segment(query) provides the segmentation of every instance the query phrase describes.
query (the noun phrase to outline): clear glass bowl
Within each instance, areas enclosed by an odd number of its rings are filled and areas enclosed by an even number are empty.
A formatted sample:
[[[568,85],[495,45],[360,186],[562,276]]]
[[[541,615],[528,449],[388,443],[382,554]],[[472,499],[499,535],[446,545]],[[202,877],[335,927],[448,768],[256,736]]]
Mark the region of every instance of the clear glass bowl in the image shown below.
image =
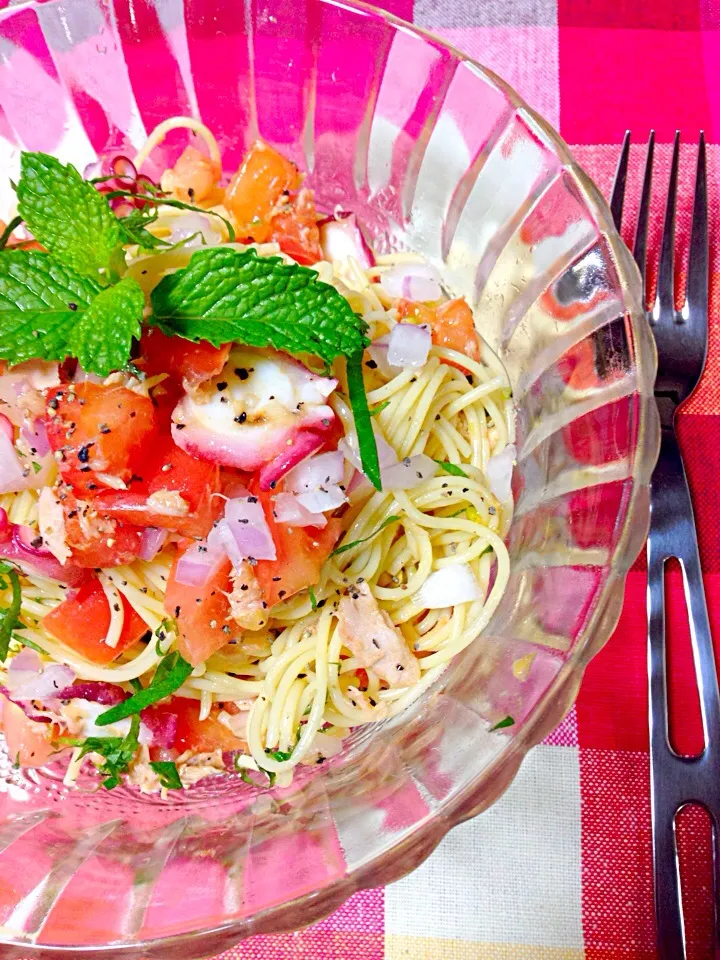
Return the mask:
[[[449,287],[475,305],[482,335],[500,352],[512,379],[518,415],[517,510],[508,538],[513,570],[505,598],[486,631],[407,715],[356,737],[343,757],[283,791],[258,796],[233,778],[210,781],[165,803],[121,789],[109,793],[67,790],[60,769],[23,773],[4,761],[0,794],[0,939],[3,956],[188,958],[216,953],[248,935],[296,928],[325,916],[359,888],[393,881],[418,865],[453,825],[484,810],[506,790],[527,751],[553,729],[571,707],[586,664],[607,640],[619,615],[625,575],[643,543],[648,523],[648,482],[659,433],[652,396],[655,361],[652,337],[639,308],[639,278],[601,197],[555,132],[499,79],[438,40],[374,9],[331,0],[51,0],[8,7],[0,16],[0,214],[10,206],[7,178],[17,172],[19,148],[49,151],[81,168],[109,148],[131,155],[156,123],[175,113],[200,117],[218,134],[229,171],[258,134],[299,163],[325,210],[338,204],[356,210],[381,249],[413,248],[440,266]],[[177,135],[161,151],[158,168],[174,159],[184,143]],[[490,733],[491,725],[508,714],[516,725]]]

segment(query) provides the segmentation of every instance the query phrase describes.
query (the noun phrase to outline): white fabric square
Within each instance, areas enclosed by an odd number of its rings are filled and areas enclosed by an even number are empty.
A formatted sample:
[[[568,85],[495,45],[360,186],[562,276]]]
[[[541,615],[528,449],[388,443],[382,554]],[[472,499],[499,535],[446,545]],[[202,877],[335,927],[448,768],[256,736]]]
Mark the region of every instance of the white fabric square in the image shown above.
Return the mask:
[[[539,746],[529,753],[509,791],[490,809],[478,817],[455,828],[419,869],[385,889],[385,930],[389,934],[582,949],[580,776],[578,750],[570,747]]]

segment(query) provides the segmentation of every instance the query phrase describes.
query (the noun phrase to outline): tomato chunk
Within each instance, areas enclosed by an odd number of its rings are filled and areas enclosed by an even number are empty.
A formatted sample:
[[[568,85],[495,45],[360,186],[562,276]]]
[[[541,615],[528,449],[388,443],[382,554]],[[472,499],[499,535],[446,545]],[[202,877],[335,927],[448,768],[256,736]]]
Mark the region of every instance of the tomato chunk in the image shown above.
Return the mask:
[[[179,381],[184,381],[191,385],[196,385],[220,373],[226,362],[230,351],[231,344],[216,347],[204,340],[196,343],[178,336],[168,336],[156,327],[145,327],[140,342],[141,359],[138,363],[149,377],[165,373]]]
[[[78,491],[91,494],[102,488],[108,488],[96,474],[103,474],[127,482],[132,475],[142,445],[156,427],[154,407],[150,399],[121,386],[107,386],[90,382],[48,388],[45,393],[48,408],[47,429],[49,443],[55,453],[61,475]]]
[[[93,663],[107,664],[115,660],[126,650],[133,646],[149,630],[148,626],[129,604],[125,597],[121,595],[124,620],[118,643],[114,648],[104,643],[111,621],[110,610],[105,593],[98,579],[94,578],[79,588],[74,596],[68,598],[43,618],[42,623],[47,632]]]
[[[463,297],[445,303],[436,309],[434,318],[431,323],[431,331],[433,344],[451,349],[463,354],[473,360],[479,361],[481,354],[480,341],[475,326],[472,311]],[[460,365],[448,361],[452,365],[464,370]]]
[[[165,595],[164,606],[168,614],[176,619],[178,628],[178,649],[183,658],[195,666],[205,661],[228,641],[227,635],[222,629],[230,616],[230,607],[227,595],[230,589],[231,562],[226,556],[220,557],[213,566],[205,583],[200,586],[189,586],[178,582],[176,575],[178,563],[183,552],[179,551],[171,570]]]
[[[162,185],[163,190],[172,192],[176,198],[184,202],[195,204],[204,201],[215,201],[216,184],[220,178],[221,172],[218,166],[208,157],[190,144],[185,148],[172,169],[163,176]],[[221,197],[215,202],[221,202]]]
[[[271,221],[272,229],[270,240],[277,241],[282,251],[301,264],[312,265],[323,258],[320,236],[312,191],[304,188],[289,205],[287,211],[279,212]]]
[[[260,242],[267,240],[271,232],[270,223],[274,208],[284,193],[298,190],[301,177],[296,166],[271,147],[261,141],[256,140],[225,191],[225,205],[235,220],[239,235]]]
[[[239,749],[245,745],[243,741],[234,735],[231,730],[217,719],[222,708],[217,704],[212,705],[209,717],[204,720],[199,720],[199,702],[193,699],[175,696],[164,702],[152,706],[143,711],[143,720],[148,712],[154,715],[150,723],[151,728],[156,725],[166,729],[175,730],[174,738],[171,744],[163,748],[151,747],[151,756],[157,753],[157,758],[178,755],[188,750],[195,752],[210,752],[218,748],[229,751]]]
[[[0,728],[5,736],[8,755],[12,762],[24,767],[38,767],[47,762],[56,750],[52,743],[52,739],[57,736],[58,728],[57,724],[44,723],[28,718],[19,706],[0,694]]]
[[[342,522],[335,518],[329,520],[326,527],[321,529],[312,527],[299,528],[277,522],[273,515],[273,491],[261,491],[256,480],[250,486],[251,493],[259,498],[276,548],[276,560],[258,560],[252,570],[261,587],[263,596],[269,607],[318,582],[322,567],[342,532]]]
[[[59,495],[62,503],[65,522],[65,536],[66,542],[71,551],[72,560],[80,566],[89,568],[110,567],[131,563],[139,555],[143,532],[141,528],[117,521],[100,512],[95,502],[76,498],[69,489],[62,484]]]
[[[203,537],[208,534],[214,521],[222,510],[222,499],[214,496],[220,489],[220,470],[217,464],[197,459],[179,448],[169,435],[156,437],[152,451],[148,451],[150,460],[142,469],[143,477],[128,491],[108,491],[95,498],[98,511],[109,517],[142,527],[151,526],[168,529],[187,537]],[[181,512],[171,512],[177,506]],[[174,503],[179,495],[183,499]]]

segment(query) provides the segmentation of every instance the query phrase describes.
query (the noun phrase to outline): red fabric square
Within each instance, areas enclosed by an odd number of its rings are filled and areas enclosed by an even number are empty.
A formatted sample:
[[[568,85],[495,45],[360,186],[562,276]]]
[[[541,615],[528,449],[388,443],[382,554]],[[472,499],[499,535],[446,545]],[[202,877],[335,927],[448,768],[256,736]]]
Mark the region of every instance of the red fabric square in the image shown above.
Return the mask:
[[[702,127],[712,140],[701,34],[692,32],[640,29],[626,30],[560,26],[559,38],[561,133],[571,143],[615,143],[620,141],[626,129],[631,128],[637,137],[644,138],[650,126],[654,126],[659,141],[670,141],[677,127],[693,138]],[[666,81],[672,75],[672,84]]]
[[[700,28],[701,17],[698,0],[660,0],[654,3],[645,3],[634,0],[558,0],[558,26],[589,27],[633,29],[678,30],[696,30]]]

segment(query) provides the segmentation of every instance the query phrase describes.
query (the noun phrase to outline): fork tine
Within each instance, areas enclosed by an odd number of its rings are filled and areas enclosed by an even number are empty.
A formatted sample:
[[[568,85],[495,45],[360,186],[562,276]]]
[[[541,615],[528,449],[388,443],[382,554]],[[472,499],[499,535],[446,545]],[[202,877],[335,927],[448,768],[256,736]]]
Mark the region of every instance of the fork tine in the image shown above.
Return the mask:
[[[631,135],[630,130],[627,130],[624,136],[621,152],[618,162],[610,202],[610,207],[614,223],[619,233],[622,225],[622,217],[625,193]]]
[[[642,287],[643,305],[647,307],[647,238],[651,193],[655,137],[654,130],[651,130],[648,141],[645,170],[635,238],[633,254],[640,271],[642,279]]]
[[[691,238],[690,242],[686,297],[686,302],[689,308],[695,308],[698,316],[704,316],[707,323],[709,271],[709,256],[706,162],[705,137],[702,131],[699,140]],[[691,319],[694,311],[688,311]]]
[[[675,251],[675,229],[680,133],[676,131],[674,143],[664,224],[658,272],[656,303],[660,313],[664,311],[674,312],[674,273]],[[658,320],[658,310],[654,310],[654,319]]]

